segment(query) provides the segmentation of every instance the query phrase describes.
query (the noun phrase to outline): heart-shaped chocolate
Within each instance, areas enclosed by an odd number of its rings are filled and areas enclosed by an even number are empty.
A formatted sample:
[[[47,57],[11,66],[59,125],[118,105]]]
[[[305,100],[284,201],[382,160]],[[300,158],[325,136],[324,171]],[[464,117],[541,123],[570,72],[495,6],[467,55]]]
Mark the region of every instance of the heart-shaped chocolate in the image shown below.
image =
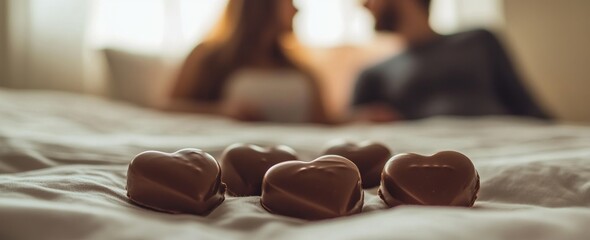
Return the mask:
[[[390,159],[385,166],[382,176],[382,181],[379,190],[379,195],[391,208],[402,204],[421,205],[444,206],[460,206],[469,207],[474,205],[479,189],[479,176],[473,164],[469,158],[460,153],[452,151],[444,151],[429,157],[415,154],[403,154],[397,155]]]
[[[385,164],[391,157],[391,152],[387,147],[382,144],[367,141],[357,144],[350,142],[340,142],[336,143],[327,149],[323,154],[330,155],[337,155],[342,156],[352,161],[358,168],[361,174],[363,188],[372,188],[380,185],[381,174]]]
[[[297,160],[296,151],[289,147],[282,145],[264,148],[259,146],[246,144],[234,144],[227,148],[222,155],[220,162],[222,173],[222,180],[227,186],[228,194],[234,196],[261,196],[261,191],[262,179],[269,168],[279,163],[292,160]]]
[[[194,149],[185,149],[171,154],[154,151],[145,152],[136,156],[129,165],[127,176],[127,194],[130,200],[138,205],[159,211],[170,213],[186,213],[204,215],[209,213],[224,201],[225,186],[221,181],[221,171],[219,165],[213,157],[202,150]]]
[[[340,217],[360,213],[363,205],[364,195],[361,184],[361,178],[357,167],[349,160],[340,156],[331,155],[321,157],[311,162],[291,161],[277,164],[269,169],[263,179],[261,204],[268,212],[281,215],[310,220],[319,220]]]

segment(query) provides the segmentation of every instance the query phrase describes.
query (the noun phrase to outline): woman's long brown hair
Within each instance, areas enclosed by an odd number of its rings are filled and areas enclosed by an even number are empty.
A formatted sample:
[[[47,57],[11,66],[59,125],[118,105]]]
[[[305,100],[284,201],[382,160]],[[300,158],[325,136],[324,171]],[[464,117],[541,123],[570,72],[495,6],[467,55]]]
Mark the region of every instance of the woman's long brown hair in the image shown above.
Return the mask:
[[[280,17],[278,13],[279,4],[285,4],[280,0],[229,0],[225,12],[220,21],[206,40],[193,51],[200,51],[200,56],[199,66],[187,66],[197,68],[194,80],[194,89],[189,89],[194,100],[215,102],[220,99],[227,80],[234,71],[251,63],[253,58],[265,53],[256,52],[261,48],[258,44],[268,43],[273,45],[264,47],[272,50],[271,55],[266,57],[271,58],[275,66],[292,68],[296,65],[289,59],[280,44],[280,39],[282,34]]]

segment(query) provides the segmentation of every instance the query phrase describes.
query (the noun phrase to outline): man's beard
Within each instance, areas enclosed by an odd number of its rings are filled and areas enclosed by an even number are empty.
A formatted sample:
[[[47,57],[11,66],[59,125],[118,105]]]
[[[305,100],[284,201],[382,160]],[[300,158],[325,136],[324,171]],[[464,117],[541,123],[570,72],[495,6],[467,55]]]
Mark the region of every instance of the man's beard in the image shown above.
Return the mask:
[[[394,9],[390,8],[386,8],[381,10],[381,11],[376,19],[375,30],[379,32],[395,32],[399,30],[400,21],[399,16],[401,15]]]

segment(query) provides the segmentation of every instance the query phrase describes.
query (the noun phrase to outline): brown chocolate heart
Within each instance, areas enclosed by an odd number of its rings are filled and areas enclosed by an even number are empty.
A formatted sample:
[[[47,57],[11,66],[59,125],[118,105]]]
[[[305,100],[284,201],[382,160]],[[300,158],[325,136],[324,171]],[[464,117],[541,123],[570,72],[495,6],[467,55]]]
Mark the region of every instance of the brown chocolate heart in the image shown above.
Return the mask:
[[[361,174],[363,188],[371,188],[379,186],[382,171],[386,162],[391,158],[391,151],[385,146],[381,144],[367,141],[357,144],[350,142],[342,142],[336,143],[327,149],[323,154],[330,155],[337,155],[342,156],[352,161],[358,167]]]
[[[269,168],[279,163],[292,160],[297,160],[296,152],[292,148],[283,145],[264,148],[259,146],[246,144],[234,144],[225,150],[220,160],[220,164],[222,171],[222,180],[227,186],[228,194],[234,196],[261,196],[261,191],[262,179]]]
[[[155,210],[170,213],[185,213],[203,215],[207,214],[221,204],[224,200],[225,185],[221,181],[221,173],[219,165],[213,157],[202,150],[194,149],[185,149],[171,154],[153,151],[144,152],[136,156],[129,165],[127,177],[127,195],[131,201],[141,206]]]
[[[321,157],[311,162],[291,161],[277,164],[269,169],[263,179],[261,205],[270,213],[310,220],[319,220],[347,216],[361,212],[364,198],[361,182],[360,174],[357,167],[349,160],[340,156],[331,155]]]
[[[461,153],[450,151],[440,152],[430,157],[413,154],[403,154],[397,155],[388,161],[382,174],[382,181],[379,190],[379,195],[391,208],[402,204],[444,206],[460,206],[469,207],[474,205],[479,189],[479,176],[473,164],[470,159]]]

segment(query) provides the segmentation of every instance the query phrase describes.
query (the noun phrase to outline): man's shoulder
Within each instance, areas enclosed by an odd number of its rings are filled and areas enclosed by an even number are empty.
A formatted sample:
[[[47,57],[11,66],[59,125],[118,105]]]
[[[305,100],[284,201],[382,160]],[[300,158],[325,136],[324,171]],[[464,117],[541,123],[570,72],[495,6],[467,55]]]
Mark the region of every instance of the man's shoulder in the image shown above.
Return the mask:
[[[497,42],[497,38],[495,34],[489,30],[485,29],[474,29],[470,30],[457,33],[447,36],[447,39],[457,42],[462,42],[460,43],[469,42]]]
[[[386,72],[391,69],[394,68],[402,62],[403,62],[407,53],[403,52],[389,57],[384,60],[374,64],[366,68],[363,72],[367,74],[376,75]]]

